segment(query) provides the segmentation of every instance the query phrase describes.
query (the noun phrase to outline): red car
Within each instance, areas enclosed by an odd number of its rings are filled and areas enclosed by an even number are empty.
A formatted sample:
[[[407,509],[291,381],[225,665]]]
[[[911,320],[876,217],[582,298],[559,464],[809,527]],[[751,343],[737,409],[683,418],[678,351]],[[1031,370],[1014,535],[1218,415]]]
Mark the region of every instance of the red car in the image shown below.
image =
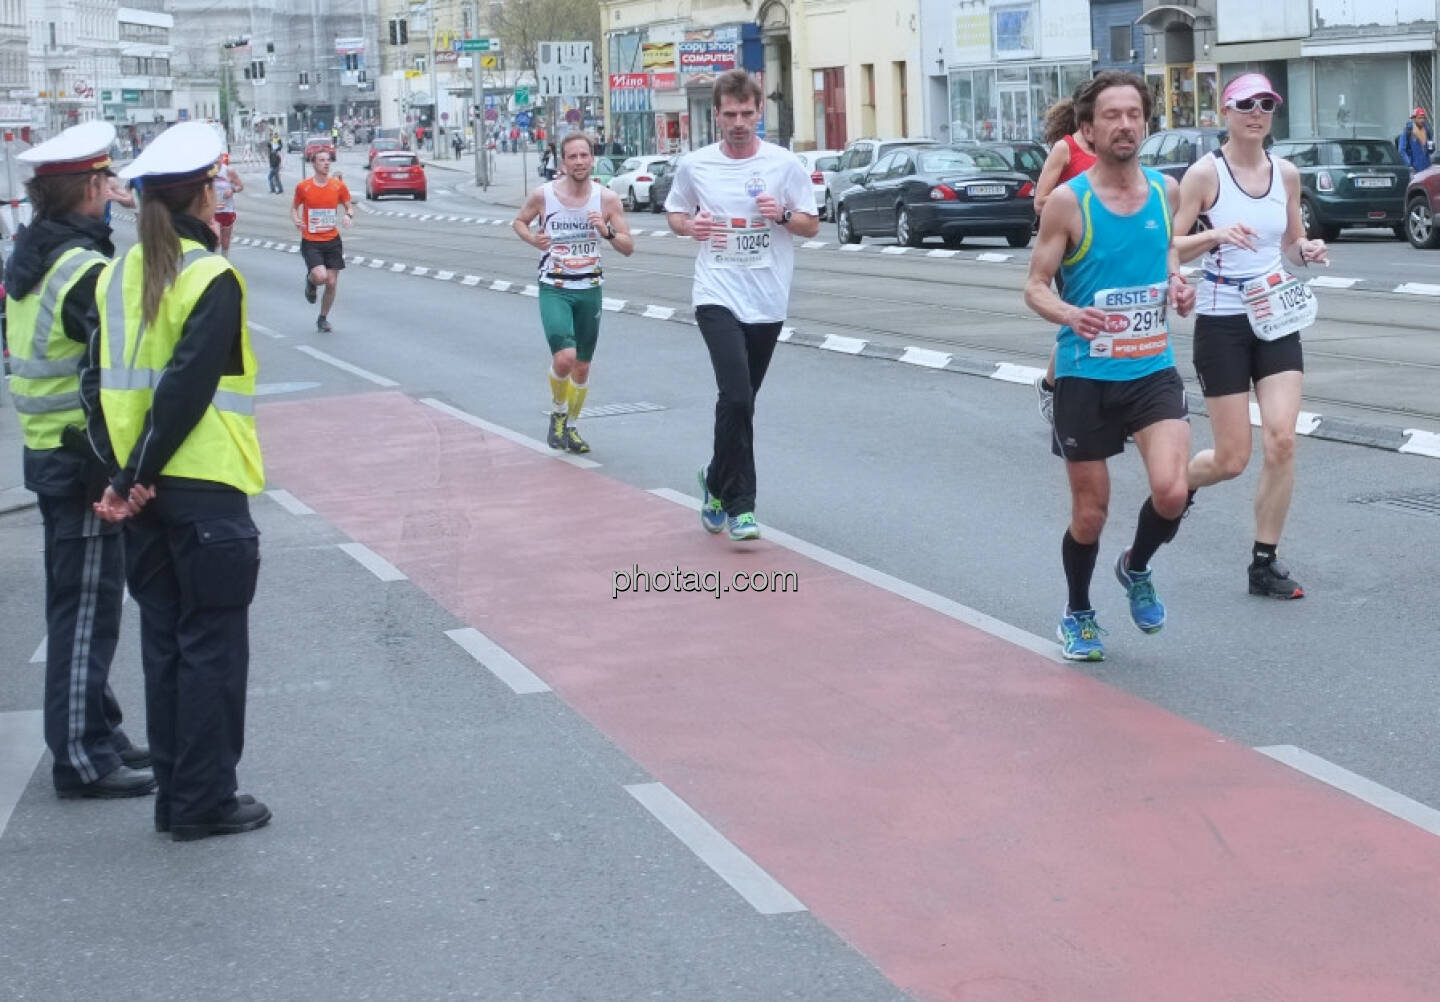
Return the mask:
[[[375,139],[369,144],[368,153],[368,162],[373,162],[377,154],[384,152],[401,151],[406,148],[400,139],[380,137]]]
[[[335,145],[328,136],[314,136],[306,141],[303,156],[306,161],[310,161],[315,153],[323,150],[328,153],[333,164],[336,157]]]
[[[366,185],[366,196],[370,201],[386,195],[408,194],[417,200],[424,201],[427,197],[427,180],[423,164],[415,154],[404,151],[384,151],[376,154],[368,170]]]

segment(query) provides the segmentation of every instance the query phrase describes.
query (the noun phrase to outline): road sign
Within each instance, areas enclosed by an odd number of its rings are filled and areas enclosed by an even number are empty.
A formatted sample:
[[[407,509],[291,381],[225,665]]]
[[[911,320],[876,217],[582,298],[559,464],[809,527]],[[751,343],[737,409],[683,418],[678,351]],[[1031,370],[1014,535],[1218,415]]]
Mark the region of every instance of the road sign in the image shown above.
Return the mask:
[[[500,48],[500,38],[478,38],[476,39],[457,39],[454,43],[454,51],[471,52],[498,52]]]
[[[494,69],[498,68],[498,55],[491,53],[487,53],[480,56],[481,69]]]
[[[517,87],[514,92],[513,103],[518,107],[527,107],[530,103],[530,92],[528,88],[524,87]]]
[[[527,111],[522,111],[517,113],[514,119],[516,125],[520,128],[528,128],[531,123],[531,114]]]
[[[594,77],[593,44],[587,41],[564,41],[560,42],[540,42],[538,47],[537,73],[540,98],[594,96]]]

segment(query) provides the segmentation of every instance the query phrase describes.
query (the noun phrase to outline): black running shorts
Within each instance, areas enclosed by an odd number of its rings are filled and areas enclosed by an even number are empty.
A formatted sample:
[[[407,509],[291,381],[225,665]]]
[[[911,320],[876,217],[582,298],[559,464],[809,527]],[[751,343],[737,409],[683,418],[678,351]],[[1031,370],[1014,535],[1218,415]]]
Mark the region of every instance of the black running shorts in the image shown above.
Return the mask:
[[[322,266],[329,270],[339,271],[345,267],[342,240],[338,236],[326,241],[301,240],[301,255],[308,271],[318,266]]]
[[[1104,460],[1123,452],[1126,437],[1158,421],[1188,418],[1183,382],[1174,366],[1134,380],[1115,381],[1063,376],[1055,381],[1052,451],[1068,461],[1078,462]]]
[[[1252,384],[1277,373],[1287,371],[1303,371],[1303,356],[1299,331],[1273,341],[1264,341],[1254,335],[1248,317],[1244,314],[1218,316],[1198,314],[1195,322],[1193,346],[1193,363],[1204,397],[1216,397],[1249,392]]]

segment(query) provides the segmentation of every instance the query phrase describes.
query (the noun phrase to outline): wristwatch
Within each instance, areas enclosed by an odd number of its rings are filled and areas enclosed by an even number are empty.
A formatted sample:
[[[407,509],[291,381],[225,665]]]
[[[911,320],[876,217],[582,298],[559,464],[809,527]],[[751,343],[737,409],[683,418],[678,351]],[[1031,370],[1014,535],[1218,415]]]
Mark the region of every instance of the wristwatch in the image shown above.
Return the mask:
[[[613,222],[607,222],[607,228],[606,239],[613,240],[616,235],[616,231]]]
[[[788,225],[791,221],[793,217],[793,212],[789,209],[785,209],[779,221],[780,225]]]

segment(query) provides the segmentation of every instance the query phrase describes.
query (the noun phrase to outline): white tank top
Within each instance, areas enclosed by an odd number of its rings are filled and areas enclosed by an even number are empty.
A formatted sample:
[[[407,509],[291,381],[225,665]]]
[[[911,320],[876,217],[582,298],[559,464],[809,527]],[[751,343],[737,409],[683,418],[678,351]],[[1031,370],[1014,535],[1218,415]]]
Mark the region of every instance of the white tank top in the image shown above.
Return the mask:
[[[1218,182],[1218,193],[1214,205],[1204,213],[1212,228],[1221,228],[1241,221],[1257,232],[1254,251],[1226,244],[1207,252],[1202,263],[1203,273],[1230,279],[1247,279],[1268,273],[1282,265],[1281,247],[1288,220],[1286,195],[1278,159],[1267,155],[1271,167],[1269,188],[1258,199],[1240,188],[1219,150],[1207,155],[1213,159]],[[1197,290],[1197,312],[1209,315],[1232,315],[1245,313],[1238,285],[1214,281],[1204,276]]]
[[[550,245],[539,263],[539,282],[562,288],[586,288],[601,285],[600,250],[601,238],[588,220],[589,212],[601,212],[602,186],[592,180],[588,200],[581,208],[572,208],[561,202],[556,192],[557,180],[543,185],[545,205],[540,229],[550,237]]]
[[[222,173],[216,176],[213,181],[217,202],[216,211],[234,212],[234,186],[222,169]]]

